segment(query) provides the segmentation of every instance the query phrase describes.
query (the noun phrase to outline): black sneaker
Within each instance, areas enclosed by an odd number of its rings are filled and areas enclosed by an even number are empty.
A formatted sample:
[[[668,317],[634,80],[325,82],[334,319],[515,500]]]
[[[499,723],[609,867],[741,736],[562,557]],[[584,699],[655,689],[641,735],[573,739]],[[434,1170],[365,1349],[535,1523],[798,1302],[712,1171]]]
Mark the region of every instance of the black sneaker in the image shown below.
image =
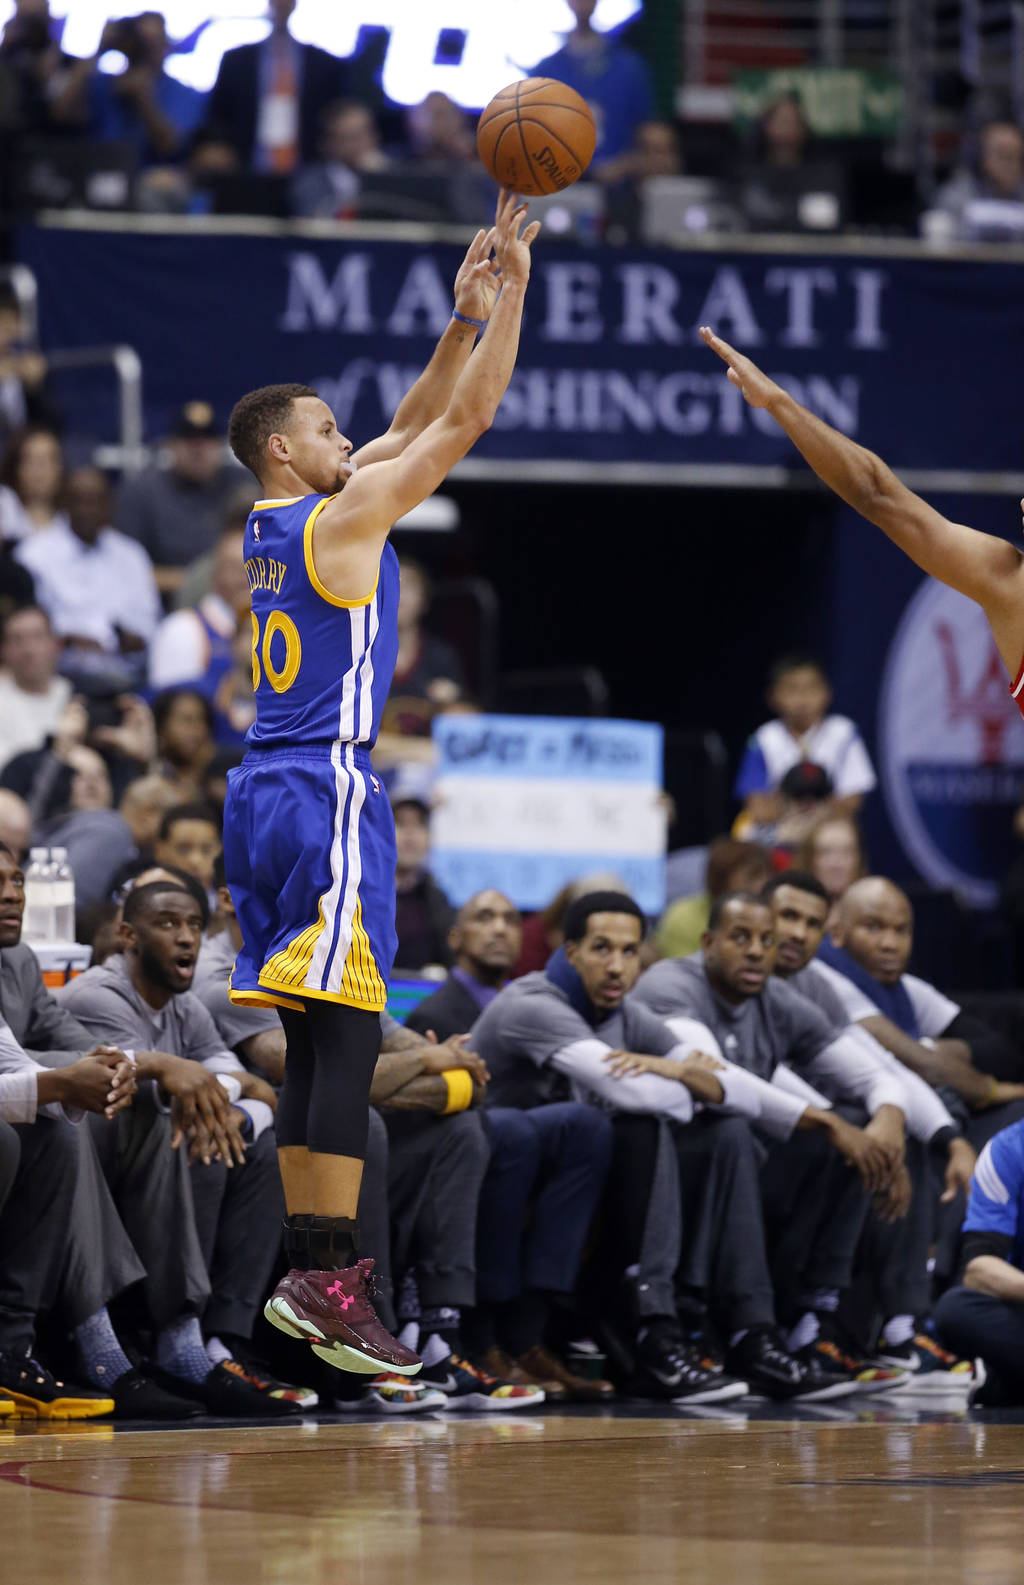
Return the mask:
[[[112,1394],[96,1388],[71,1385],[55,1379],[45,1367],[29,1355],[18,1356],[0,1353],[0,1397],[15,1404],[15,1417],[42,1420],[66,1420],[89,1419],[112,1413],[115,1403]]]
[[[636,1368],[625,1389],[631,1395],[677,1403],[720,1403],[744,1396],[749,1390],[746,1381],[725,1373],[723,1367],[712,1359],[702,1359],[671,1326],[653,1326],[648,1329],[636,1349]]]
[[[155,1369],[152,1373],[160,1386],[173,1393],[179,1393],[203,1405],[210,1415],[225,1418],[273,1418],[294,1417],[302,1413],[300,1404],[273,1395],[272,1389],[280,1385],[260,1373],[242,1366],[233,1360],[225,1360],[212,1368],[202,1383],[196,1384]]]
[[[856,1381],[844,1377],[840,1380],[824,1371],[814,1362],[801,1359],[786,1351],[774,1327],[760,1326],[751,1329],[727,1354],[725,1363],[727,1371],[747,1381],[751,1393],[779,1401],[817,1401],[846,1396],[858,1390]]]
[[[188,1397],[165,1389],[134,1368],[111,1384],[110,1395],[114,1401],[114,1417],[119,1420],[156,1421],[183,1421],[202,1417],[203,1405]]]

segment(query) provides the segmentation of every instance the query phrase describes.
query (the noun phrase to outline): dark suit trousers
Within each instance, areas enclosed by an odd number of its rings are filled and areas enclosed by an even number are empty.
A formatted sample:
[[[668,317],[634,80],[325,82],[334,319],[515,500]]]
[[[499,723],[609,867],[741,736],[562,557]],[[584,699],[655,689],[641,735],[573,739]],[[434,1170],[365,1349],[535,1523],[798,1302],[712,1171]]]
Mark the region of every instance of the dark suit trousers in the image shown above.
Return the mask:
[[[126,1265],[121,1240],[129,1241],[144,1281],[143,1294],[149,1318],[156,1330],[187,1315],[201,1315],[211,1292],[194,1219],[186,1146],[171,1150],[171,1118],[158,1108],[149,1086],[141,1086],[132,1106],[111,1122],[92,1114],[85,1123],[119,1216],[120,1239],[111,1235],[107,1242],[113,1252],[114,1276]],[[97,1297],[91,1269],[95,1251],[87,1246],[73,1278],[83,1293]],[[81,1319],[99,1308],[105,1299],[84,1310]]]
[[[37,1314],[55,1305],[64,1268],[72,1210],[79,1174],[80,1137],[72,1124],[43,1117],[33,1124],[10,1125],[0,1120],[0,1201],[6,1197],[0,1220],[0,1352],[26,1352],[34,1344]]]
[[[279,1252],[285,1209],[284,1196],[277,1159],[276,1136],[269,1128],[247,1149],[245,1163],[228,1168],[221,1163],[192,1163],[191,1177],[195,1222],[212,1292],[202,1320],[207,1335],[223,1332],[250,1339],[258,1311],[262,1308]]]
[[[399,1275],[414,1270],[421,1308],[472,1306],[476,1296],[475,1253],[478,1197],[490,1153],[480,1114],[474,1110],[441,1117],[426,1112],[384,1109],[389,1148],[388,1182],[394,1266]]]
[[[1024,1312],[1020,1306],[965,1287],[956,1287],[947,1291],[939,1300],[935,1312],[935,1319],[940,1341],[961,1358],[981,1357],[992,1380],[987,1385],[986,1395],[992,1403],[1024,1405]]]
[[[773,1285],[770,1272],[761,1207],[760,1166],[763,1153],[745,1119],[706,1111],[697,1113],[690,1123],[672,1127],[679,1167],[682,1234],[678,1282],[679,1295],[694,1296],[707,1305],[723,1335],[775,1321]]]
[[[484,1112],[491,1143],[491,1159],[480,1194],[477,1246],[478,1291],[480,1303],[509,1302],[528,1290],[568,1293],[574,1288],[588,1232],[603,1191],[612,1155],[612,1119],[592,1105],[566,1101],[525,1110],[495,1107]]]
[[[804,1295],[815,1289],[847,1289],[851,1283],[855,1253],[867,1213],[868,1198],[858,1175],[819,1132],[798,1130],[785,1141],[773,1142],[761,1171],[762,1200],[779,1321],[787,1324],[796,1319],[805,1307]]]

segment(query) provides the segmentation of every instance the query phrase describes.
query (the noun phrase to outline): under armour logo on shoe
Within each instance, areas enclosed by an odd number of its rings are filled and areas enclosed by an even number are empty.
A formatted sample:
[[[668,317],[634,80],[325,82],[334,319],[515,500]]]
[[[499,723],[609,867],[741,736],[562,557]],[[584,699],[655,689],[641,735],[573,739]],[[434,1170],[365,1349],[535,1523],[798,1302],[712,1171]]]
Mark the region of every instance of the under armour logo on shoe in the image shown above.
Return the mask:
[[[326,1290],[329,1296],[338,1298],[339,1307],[345,1312],[354,1302],[353,1296],[344,1293],[339,1279]]]

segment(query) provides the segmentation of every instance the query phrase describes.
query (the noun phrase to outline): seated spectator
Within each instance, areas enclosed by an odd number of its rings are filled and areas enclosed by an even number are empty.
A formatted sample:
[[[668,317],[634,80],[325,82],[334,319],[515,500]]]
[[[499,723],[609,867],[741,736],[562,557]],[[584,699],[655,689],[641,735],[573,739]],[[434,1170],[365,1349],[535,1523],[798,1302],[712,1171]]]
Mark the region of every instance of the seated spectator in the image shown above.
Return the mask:
[[[835,231],[840,227],[846,203],[846,182],[842,167],[836,161],[823,158],[815,147],[800,97],[787,93],[768,105],[757,125],[753,158],[739,174],[739,204],[746,223],[754,231]]]
[[[67,83],[68,75],[77,64],[76,58],[63,53],[55,39],[59,26],[50,15],[49,0],[15,0],[14,8],[6,24],[0,44],[0,59],[13,84],[15,125],[20,132],[43,133],[53,129],[53,109]]]
[[[521,947],[522,923],[519,912],[506,896],[495,890],[485,890],[470,898],[456,913],[448,944],[455,961],[446,981],[411,1012],[405,1026],[423,1034],[432,1033],[442,1042],[455,1035],[467,1034],[479,1016],[509,979]]]
[[[921,222],[927,233],[941,240],[996,242],[1004,241],[1019,242],[1024,234],[1024,136],[1014,121],[998,120],[984,125],[978,133],[976,159],[939,189]]]
[[[406,124],[411,161],[405,169],[447,178],[446,212],[437,218],[474,224],[493,206],[493,182],[479,161],[472,122],[465,112],[444,93],[436,90],[427,94],[423,101],[406,111]]]
[[[209,893],[213,891],[215,863],[222,851],[221,828],[215,812],[203,804],[178,804],[168,810],[161,819],[155,850],[156,864],[164,866],[175,866],[191,876]]]
[[[66,526],[67,516],[63,509],[64,475],[63,449],[59,438],[50,427],[31,425],[12,435],[0,463],[0,528],[5,541],[17,541],[41,529]]]
[[[39,351],[26,346],[26,326],[22,307],[12,287],[0,282],[0,445],[24,430],[25,426],[48,426],[56,416],[47,395],[47,361]],[[0,469],[0,478],[4,484],[10,483]]]
[[[424,621],[430,601],[430,585],[422,566],[408,558],[401,560],[401,590],[398,614],[398,653],[392,685],[384,714],[384,731],[409,736],[429,736],[432,719],[438,710],[457,701],[464,686],[463,668],[456,652],[449,644],[425,630]]]
[[[227,1093],[213,1071],[154,1049],[136,1050],[134,1076],[140,1090],[129,1111],[119,1110],[109,1091],[100,1107],[95,1107],[97,1084],[81,1085],[82,1063],[124,1055],[110,1046],[92,1047],[88,1030],[45,989],[36,956],[20,939],[25,879],[9,855],[0,852],[0,946],[3,956],[0,1010],[20,1048],[45,1072],[46,1094],[37,1098],[59,1100],[105,1114],[89,1118],[90,1147],[79,1151],[68,1254],[62,1292],[85,1376],[126,1417],[188,1418],[190,1410],[181,1397],[199,1396],[213,1413],[266,1415],[268,1392],[207,1357],[195,1312],[207,1303],[209,1286],[196,1232],[188,1181],[188,1155],[194,1151],[219,1159],[229,1148],[225,1125],[230,1123]],[[132,1370],[104,1309],[108,1298],[141,1278],[145,1320],[153,1334],[153,1349],[144,1376]],[[53,1397],[51,1378],[43,1371],[41,1380],[21,1384],[25,1398],[41,1388],[41,1407]],[[88,1171],[97,1155],[118,1210],[115,1215],[102,1181]],[[155,1390],[157,1384],[170,1389],[174,1403]],[[171,1109],[156,1104],[158,1090]],[[185,1140],[185,1151],[171,1147]]]
[[[397,783],[391,794],[396,840],[396,927],[398,938],[395,968],[418,972],[428,966],[448,965],[452,959],[448,936],[455,915],[447,897],[429,872],[429,807],[420,786],[407,781]]]
[[[1021,1055],[1004,1036],[961,1008],[936,987],[906,972],[913,946],[913,912],[908,897],[890,881],[876,876],[857,881],[843,896],[835,925],[818,950],[821,963],[833,972],[830,979],[852,1022],[863,1023],[879,1042],[910,1067],[944,1086],[943,1095],[974,1149],[979,1150],[997,1131],[1024,1116],[1024,1090]],[[930,1058],[919,1049],[925,1041],[933,1047]]]
[[[195,1221],[210,1280],[211,1297],[202,1317],[207,1345],[216,1358],[259,1392],[266,1413],[295,1413],[301,1391],[270,1380],[251,1359],[250,1340],[278,1254],[284,1206],[272,1121],[277,1098],[268,1084],[249,1073],[223,1043],[207,1010],[190,990],[202,934],[202,916],[190,893],[162,881],[134,887],[125,904],[121,933],[122,952],[98,968],[88,970],[62,990],[62,1005],[100,1038],[120,1042],[136,1052],[160,1050],[210,1070],[227,1089],[233,1104],[217,1130],[197,1140],[191,1172]],[[218,1160],[213,1147],[216,1141],[223,1153]]]
[[[576,22],[560,50],[536,64],[531,75],[553,78],[576,90],[587,102],[596,120],[597,134],[593,173],[599,180],[616,181],[623,174],[637,128],[654,117],[654,98],[650,70],[643,58],[607,34],[599,33],[591,25],[597,0],[567,0]]]
[[[27,805],[17,794],[5,788],[0,788],[0,845],[9,849],[16,861],[20,864],[28,850],[32,831],[32,818]]]
[[[713,839],[708,850],[705,889],[700,893],[680,898],[666,909],[656,927],[654,941],[659,955],[663,957],[688,957],[699,950],[713,901],[729,891],[760,892],[773,875],[771,856],[755,842],[740,841],[727,835]]]
[[[1016,1407],[1024,1403],[1024,1250],[1021,1243],[1024,1184],[1024,1121],[1018,1121],[996,1134],[980,1153],[971,1183],[960,1248],[961,1284],[948,1290],[937,1303],[936,1322],[941,1339],[952,1349],[970,1359],[981,1358],[987,1377],[970,1401],[975,1408]]]
[[[834,923],[840,899],[851,885],[866,874],[867,868],[861,832],[856,820],[848,816],[827,815],[812,828],[795,856],[795,866],[814,875],[825,887],[832,905],[829,921],[830,927]]]
[[[611,874],[593,873],[568,883],[559,890],[546,908],[525,918],[522,925],[522,943],[513,974],[516,977],[544,968],[553,954],[563,943],[563,925],[567,910],[573,902],[593,891],[606,889],[622,890],[619,878]]]
[[[119,529],[143,546],[153,564],[160,589],[164,593],[176,590],[184,579],[185,569],[217,545],[225,509],[244,476],[239,468],[225,458],[223,432],[209,403],[193,399],[180,409],[165,445],[166,465],[158,463],[127,477],[118,498],[115,517]]]
[[[303,217],[352,218],[356,215],[361,175],[388,169],[392,163],[383,150],[375,117],[369,107],[354,100],[343,100],[329,106],[323,111],[319,161],[298,171],[291,184],[291,210],[294,215]]]
[[[744,835],[749,824],[774,822],[781,812],[780,785],[787,771],[804,761],[821,767],[831,779],[833,794],[829,813],[856,814],[866,793],[873,789],[877,781],[858,729],[848,718],[830,714],[831,688],[819,663],[807,657],[791,656],[777,662],[771,669],[767,699],[779,715],[765,724],[748,740],[733,792],[744,806],[734,834]]]
[[[922,1324],[931,1307],[929,1265],[939,1200],[949,1204],[967,1184],[974,1169],[975,1154],[962,1135],[962,1128],[927,1082],[885,1050],[862,1025],[852,1021],[826,967],[814,958],[826,931],[830,900],[822,884],[809,874],[791,870],[775,877],[766,890],[772,906],[777,947],[773,973],[813,1003],[831,1022],[837,1033],[852,1033],[868,1043],[875,1058],[897,1073],[903,1088],[907,1141],[904,1173],[896,1176],[888,1195],[876,1197],[861,1239],[858,1262],[866,1272],[878,1315],[872,1318],[867,1345],[877,1365],[911,1370],[914,1387],[935,1390],[970,1387],[974,1371],[969,1362],[944,1357]],[[905,1215],[895,1217],[909,1188],[910,1198]]]
[[[481,1015],[471,1036],[490,1073],[488,1107],[542,1108],[576,1093],[612,1110],[616,1139],[603,1218],[615,1233],[599,1276],[606,1297],[630,1287],[635,1370],[629,1390],[688,1402],[717,1401],[752,1389],[776,1398],[831,1396],[837,1391],[814,1362],[800,1363],[775,1338],[773,1302],[760,1225],[754,1143],[745,1122],[714,1111],[725,1102],[758,1119],[776,1115],[775,1130],[784,1132],[799,1118],[805,1127],[823,1126],[824,1112],[803,1109],[728,1062],[694,1054],[717,1046],[704,1024],[684,1019],[671,1031],[631,994],[640,971],[644,919],[636,903],[622,893],[598,891],[573,904],[565,919],[566,943],[545,969],[510,983]],[[729,1335],[749,1336],[742,1380],[724,1378],[684,1341],[677,1313],[676,1266],[682,1283],[711,1307]],[[686,1201],[688,1236],[680,1265],[678,1223],[680,1190]],[[690,1128],[697,1100],[711,1108],[696,1130]],[[714,1225],[715,1237],[708,1240],[699,1229]]]
[[[202,778],[201,789],[201,800],[217,812],[222,820],[227,793],[227,778],[231,770],[238,767],[244,759],[244,748],[240,745],[232,747],[223,747],[218,750],[207,766]]]
[[[854,1260],[871,1194],[888,1191],[903,1164],[905,1095],[899,1078],[859,1040],[837,1029],[815,1006],[770,973],[776,947],[771,904],[749,893],[722,896],[713,906],[700,958],[665,960],[646,970],[634,995],[674,1029],[676,1019],[698,1020],[710,1030],[723,1054],[777,1091],[772,1105],[793,1108],[788,1123],[780,1111],[774,1144],[761,1173],[761,1195],[771,1239],[775,1296],[788,1331],[787,1344],[832,1377],[875,1389],[896,1384],[884,1371],[880,1379],[854,1355],[834,1322],[841,1295],[851,1286]],[[870,1118],[866,1128],[855,1126],[830,1105],[833,1096]],[[747,1369],[743,1351],[734,1362],[739,1375]]]
[[[214,556],[210,591],[192,608],[175,610],[160,623],[149,651],[149,684],[155,691],[188,684],[212,700],[223,677],[234,666],[234,646],[240,617],[245,616],[251,645],[251,627],[248,623],[250,596],[244,567],[242,530],[232,527],[221,533]]]
[[[571,1291],[580,1262],[580,1251],[605,1179],[611,1149],[611,1130],[593,1109],[570,1102],[525,1112],[505,1107],[490,1108],[486,1114],[492,1156],[480,1190],[477,1241],[477,1301],[464,1331],[472,1355],[492,1376],[522,1383],[536,1379],[551,1400],[599,1401],[611,1395],[611,1383],[582,1379],[545,1347],[545,1332],[553,1301]],[[517,909],[498,891],[483,891],[458,912],[449,940],[457,962],[445,984],[416,1008],[406,1025],[442,1042],[467,1034],[504,984],[519,952],[521,923]]]
[[[112,502],[109,483],[101,470],[88,465],[71,472],[66,489],[67,522],[41,529],[20,544],[17,556],[33,575],[38,598],[64,647],[62,670],[129,680],[139,671],[146,647],[156,628],[161,608],[149,557],[137,544],[110,527]]]
[[[263,41],[227,51],[222,58],[216,81],[208,101],[208,123],[233,145],[243,163],[253,169],[288,175],[300,165],[315,162],[321,118],[327,106],[346,96],[355,86],[351,64],[311,45],[299,44],[289,32],[288,21],[295,8],[295,0],[269,0],[271,31]]]
[[[155,735],[149,708],[137,697],[125,694],[112,698],[104,694],[87,702],[79,695],[65,705],[53,733],[39,750],[31,750],[15,755],[0,772],[2,783],[26,799],[35,822],[65,814],[72,806],[72,784],[76,772],[85,772],[85,781],[80,789],[79,808],[109,808],[129,782],[150,766],[155,750]],[[101,763],[97,765],[89,754],[99,754]]]
[[[181,801],[179,793],[171,784],[156,774],[146,774],[130,782],[123,792],[118,806],[119,812],[129,829],[135,848],[134,858],[147,864],[155,862],[155,847],[164,815]]]
[[[205,95],[170,76],[163,67],[171,48],[163,15],[153,10],[106,23],[94,58],[74,63],[60,107],[59,119],[89,137],[133,145],[141,166],[172,162],[181,156],[204,114]],[[100,58],[113,50],[125,56],[124,70],[112,75],[99,71]]]
[[[254,492],[253,485],[242,483],[233,490],[226,503],[220,521],[219,533],[211,548],[186,569],[184,579],[171,600],[173,610],[186,610],[197,607],[212,589],[220,535],[226,535],[230,532],[243,535],[252,509]]]
[[[66,679],[57,675],[58,647],[47,615],[40,607],[27,606],[11,613],[4,622],[0,647],[0,748],[0,769],[21,751],[42,748],[45,741],[56,729],[61,713],[71,697],[71,686]]]
[[[160,694],[154,702],[153,713],[156,726],[159,773],[179,789],[182,801],[197,798],[203,776],[216,751],[213,710],[209,700],[195,688],[172,688]]]
[[[33,577],[16,558],[17,541],[9,541],[3,537],[2,521],[0,521],[0,622],[4,621],[13,611],[35,604],[35,589]],[[0,520],[3,514],[5,496],[12,498],[11,493],[0,486]]]
[[[232,648],[232,664],[222,675],[213,698],[215,739],[221,747],[236,750],[245,744],[248,731],[256,720],[256,708],[252,658],[252,629],[250,616],[247,610],[239,619]]]
[[[103,757],[89,746],[82,744],[71,749],[67,762],[72,775],[67,809],[37,824],[34,835],[36,840],[48,846],[65,848],[74,875],[76,907],[89,907],[109,896],[112,875],[136,852],[131,832],[123,818],[113,807],[113,791],[109,772]]]

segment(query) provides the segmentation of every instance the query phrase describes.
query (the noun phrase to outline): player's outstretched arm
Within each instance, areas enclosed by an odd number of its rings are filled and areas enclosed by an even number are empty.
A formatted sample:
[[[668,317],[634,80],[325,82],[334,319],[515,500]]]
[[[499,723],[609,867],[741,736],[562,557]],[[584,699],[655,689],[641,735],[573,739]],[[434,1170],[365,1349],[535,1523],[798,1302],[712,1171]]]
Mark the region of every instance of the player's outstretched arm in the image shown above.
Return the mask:
[[[403,399],[387,432],[358,450],[353,459],[358,467],[398,457],[406,446],[446,410],[459,377],[471,354],[478,332],[475,325],[453,318],[443,333],[428,366]],[[497,299],[501,284],[497,264],[492,257],[494,231],[479,230],[471,243],[455,279],[454,304],[456,311],[468,320],[487,322]]]
[[[883,460],[813,415],[755,365],[705,326],[700,336],[728,367],[728,377],[752,407],[767,409],[821,479],[849,505],[877,526],[927,573],[979,603],[986,611],[999,651],[1011,676],[1017,672],[1024,647],[1024,556],[1004,540],[949,521],[901,483]]]
[[[446,411],[395,459],[376,463],[359,470],[340,493],[321,510],[313,528],[313,557],[318,576],[332,596],[347,600],[363,601],[374,586],[381,549],[393,523],[436,490],[451,469],[490,426],[512,375],[518,350],[524,300],[530,272],[531,247],[541,227],[536,221],[522,229],[527,206],[503,191],[495,228],[494,250],[503,285],[484,340],[459,377]]]

